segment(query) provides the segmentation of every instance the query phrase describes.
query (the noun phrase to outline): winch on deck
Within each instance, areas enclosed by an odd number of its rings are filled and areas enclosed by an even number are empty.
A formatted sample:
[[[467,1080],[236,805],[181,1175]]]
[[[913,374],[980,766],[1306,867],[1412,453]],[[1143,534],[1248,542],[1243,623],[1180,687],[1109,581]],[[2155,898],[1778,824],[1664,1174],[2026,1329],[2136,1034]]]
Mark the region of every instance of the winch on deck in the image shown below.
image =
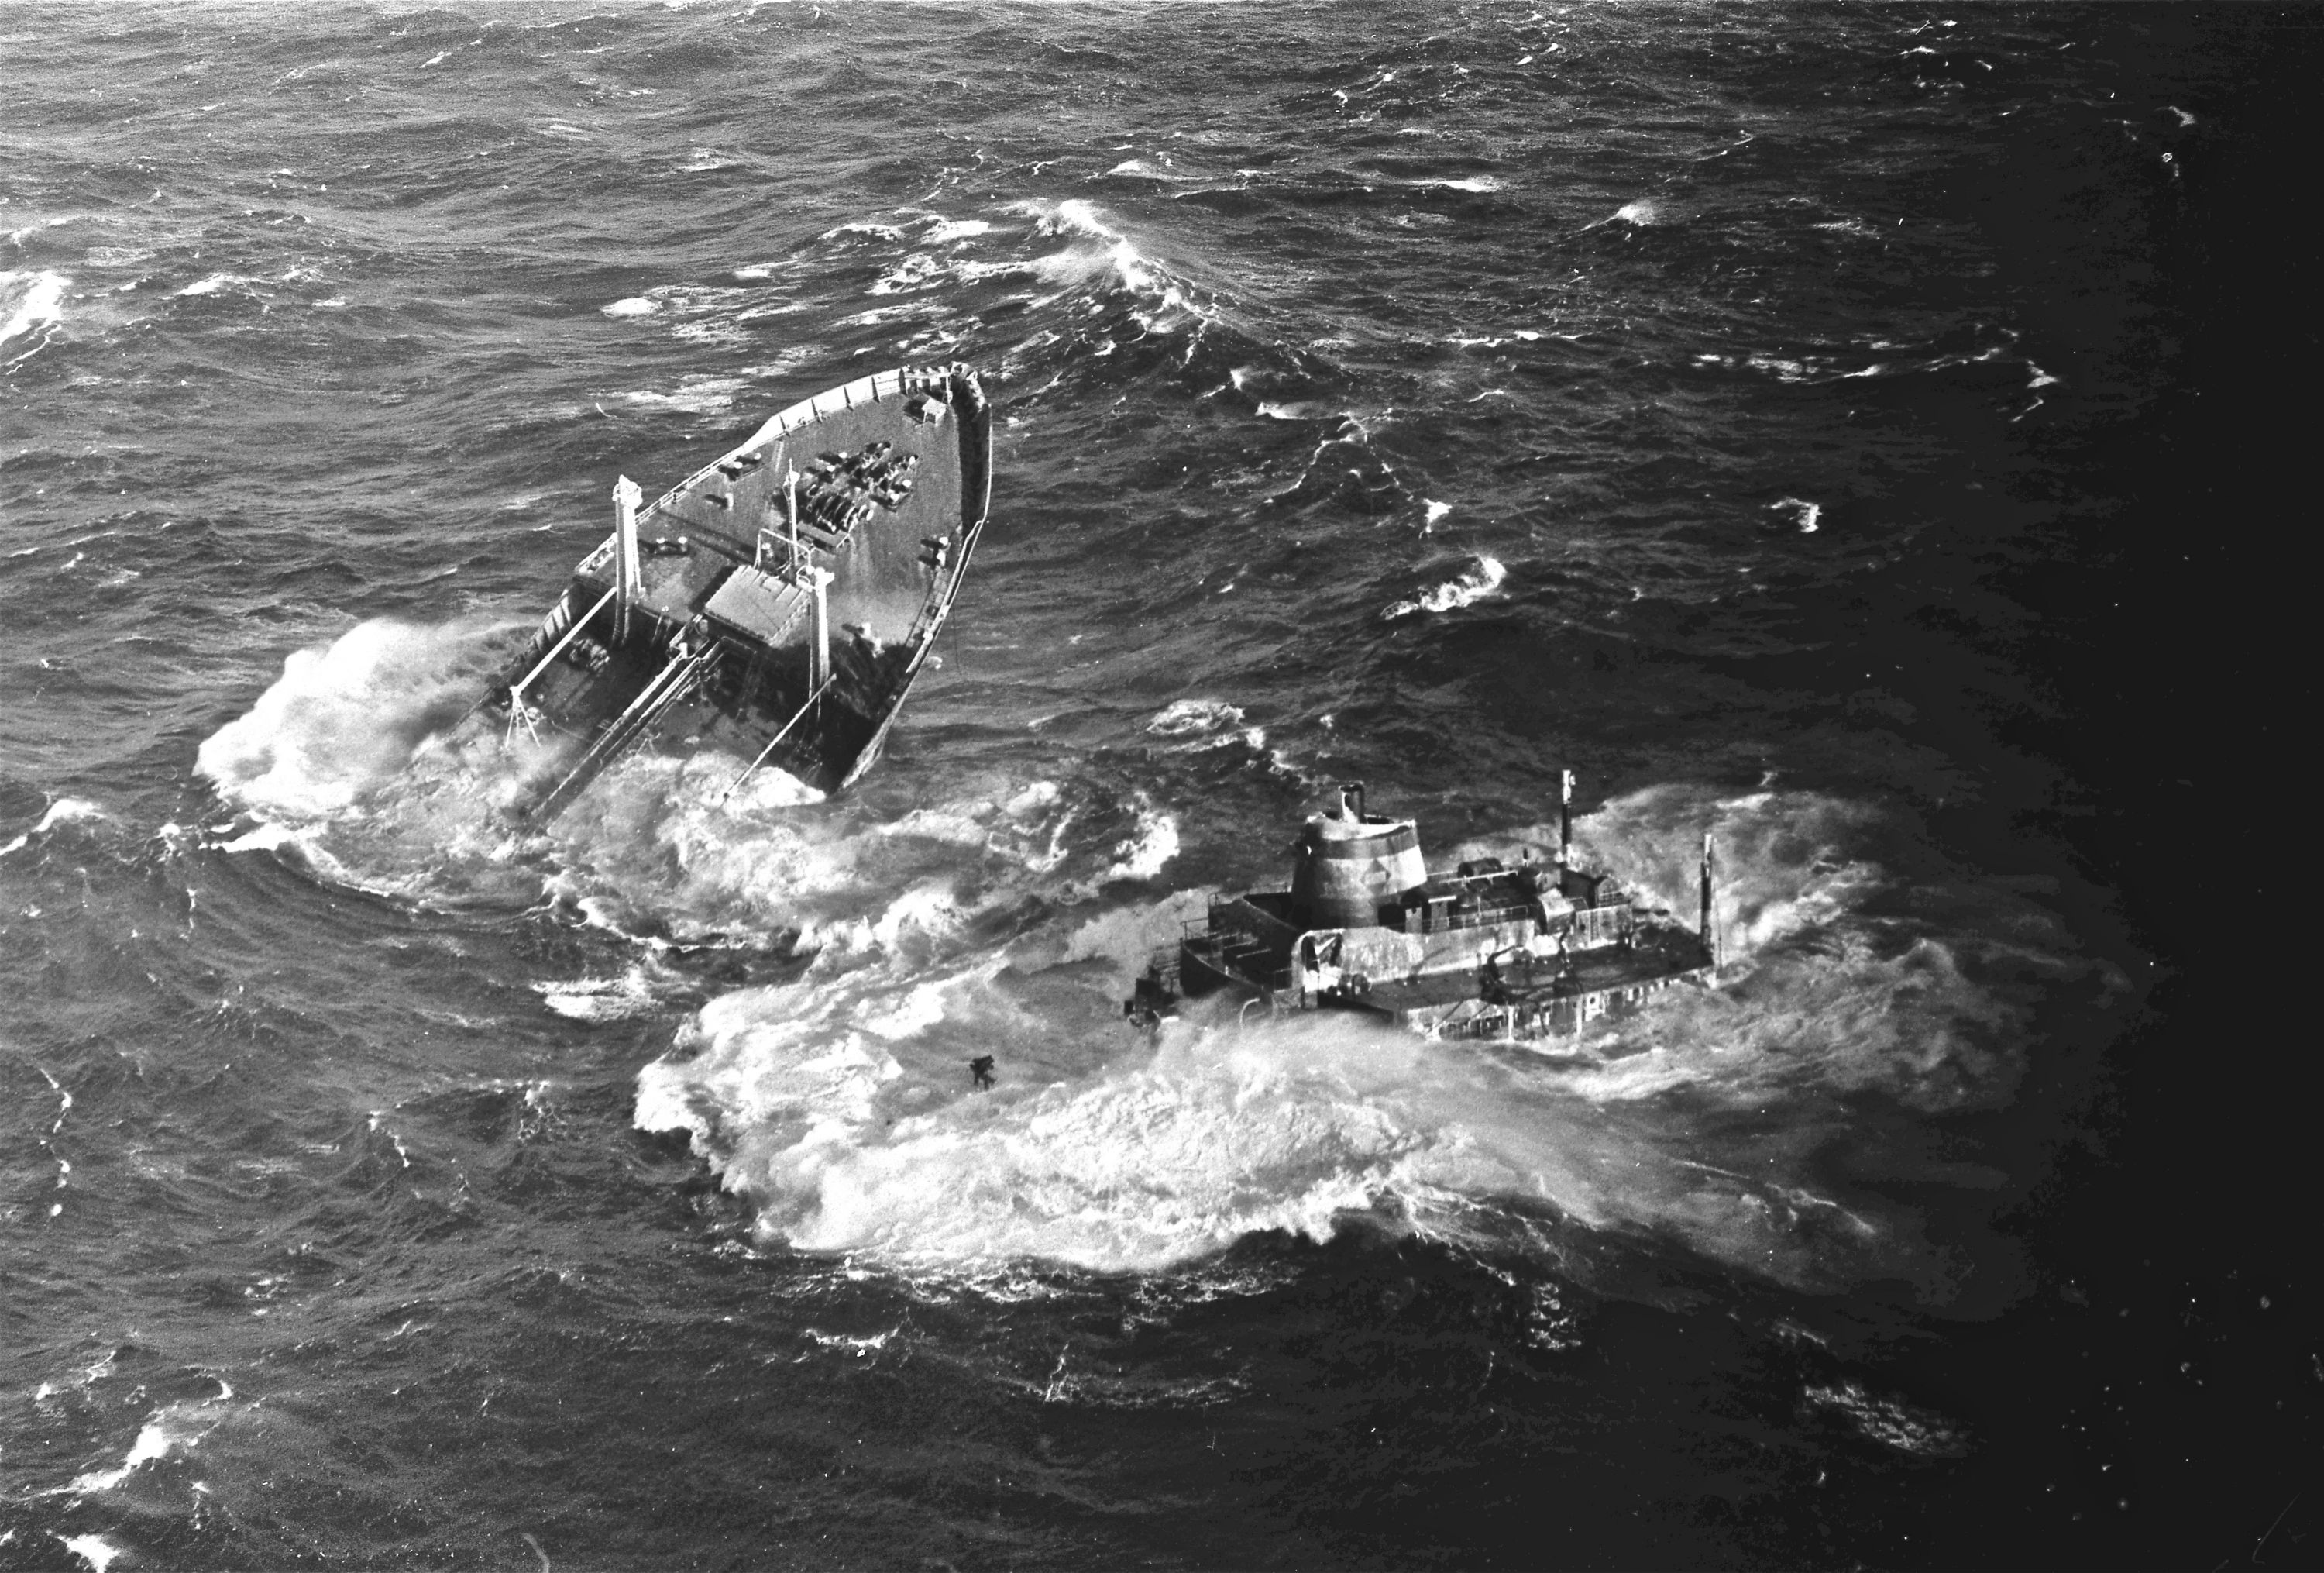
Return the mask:
[[[1173,1012],[1179,999],[1231,990],[1272,1010],[1342,1008],[1385,1017],[1432,1036],[1545,1037],[1637,1003],[1673,983],[1711,978],[1717,963],[1711,924],[1712,847],[1704,838],[1702,927],[1699,933],[1642,912],[1618,880],[1577,867],[1572,856],[1572,772],[1563,773],[1560,843],[1552,864],[1520,847],[1513,864],[1493,856],[1462,863],[1450,874],[1427,872],[1415,820],[1368,814],[1361,783],[1342,787],[1335,811],[1311,817],[1294,845],[1290,887],[1213,901],[1206,916],[1148,967],[1125,1012],[1150,1026]]]

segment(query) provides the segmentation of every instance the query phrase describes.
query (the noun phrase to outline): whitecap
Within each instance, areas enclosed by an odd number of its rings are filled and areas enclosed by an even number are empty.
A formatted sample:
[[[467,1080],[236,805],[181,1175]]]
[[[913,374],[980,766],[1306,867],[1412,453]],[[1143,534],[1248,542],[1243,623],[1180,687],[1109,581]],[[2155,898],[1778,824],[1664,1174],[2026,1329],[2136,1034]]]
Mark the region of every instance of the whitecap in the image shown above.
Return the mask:
[[[114,1545],[101,1535],[94,1533],[83,1533],[69,1537],[51,1533],[53,1538],[88,1563],[96,1573],[106,1573],[112,1563],[123,1554],[122,1548]]]
[[[836,326],[850,327],[879,326],[906,319],[918,317],[929,309],[924,302],[907,301],[895,305],[869,309],[838,319]]]
[[[729,410],[742,385],[741,379],[693,376],[684,379],[679,389],[668,393],[650,391],[633,391],[620,395],[625,403],[637,406],[674,411],[692,414],[716,414]]]
[[[1961,1430],[1942,1417],[1901,1401],[1876,1396],[1854,1381],[1809,1385],[1802,1395],[1809,1404],[1831,1411],[1867,1439],[1914,1457],[1949,1457],[1965,1455],[1969,1449]]]
[[[1134,158],[1122,162],[1106,171],[1107,176],[1141,179],[1166,183],[1184,183],[1192,177],[1180,175],[1147,160]]]
[[[1138,823],[1133,833],[1115,845],[1114,861],[1100,877],[1100,882],[1152,879],[1177,856],[1181,843],[1176,818],[1141,800],[1137,809]],[[1264,734],[1254,730],[1245,734],[1245,742],[1255,748],[1264,743]]]
[[[299,845],[300,839],[296,832],[282,825],[268,823],[259,825],[235,837],[217,843],[212,849],[226,853],[280,850]]]
[[[36,833],[44,832],[59,824],[96,820],[106,817],[103,809],[90,800],[67,797],[58,799],[51,805],[34,828]]]
[[[70,282],[65,275],[47,271],[32,272],[0,272],[0,350],[23,340],[24,347],[0,362],[0,365],[12,365],[44,347],[62,320],[64,294]]]
[[[1441,613],[1466,606],[1499,594],[1508,574],[1505,566],[1492,556],[1480,555],[1474,567],[1454,578],[1431,588],[1414,599],[1397,602],[1383,611],[1383,620],[1393,620],[1420,613]]]
[[[1788,514],[1802,533],[1812,533],[1819,530],[1821,507],[1818,503],[1787,495],[1770,504],[1770,511]]]
[[[1244,718],[1244,710],[1223,700],[1207,698],[1176,699],[1148,721],[1147,731],[1163,736],[1184,736],[1208,734],[1240,725]]]
[[[661,309],[658,302],[643,297],[633,297],[616,301],[600,308],[602,314],[615,318],[641,317],[653,314]]]
[[[898,243],[903,239],[903,230],[895,225],[865,220],[839,225],[817,236],[822,241],[850,240],[860,238]]]
[[[1206,889],[1177,891],[1149,905],[1132,905],[1102,911],[1083,921],[1066,939],[1059,960],[1067,963],[1090,960],[1108,961],[1124,978],[1137,974],[1158,949],[1166,947],[1175,958],[1176,944],[1186,922],[1202,921],[1214,893]]]
[[[1107,884],[1151,880],[1180,852],[1178,820],[1139,793],[1136,805],[1136,820],[1131,832],[1114,844],[1108,866],[1088,882],[1069,884],[1061,893],[1064,900],[1074,902],[1091,899]]]
[[[911,253],[886,270],[866,290],[866,294],[878,295],[924,291],[942,282],[945,276],[945,266],[930,253]]]
[[[153,1412],[139,1432],[123,1463],[116,1468],[88,1471],[77,1476],[63,1491],[75,1496],[111,1490],[120,1485],[143,1466],[164,1457],[174,1448],[193,1448],[224,1419],[223,1406],[232,1398],[232,1389],[221,1380],[219,1394],[208,1399],[171,1403]]]
[[[25,847],[33,836],[43,835],[57,825],[101,819],[106,817],[103,810],[96,804],[88,800],[67,797],[55,800],[32,828],[0,847],[0,856],[5,856]]]
[[[641,967],[633,967],[618,978],[585,977],[561,982],[537,982],[531,985],[549,1011],[567,1019],[593,1023],[632,1019],[654,1013],[660,1006]]]
[[[143,1465],[166,1456],[174,1439],[158,1416],[143,1428],[122,1465],[114,1469],[86,1472],[74,1479],[69,1488],[75,1495],[112,1489],[119,1485]]]
[[[200,297],[217,293],[233,287],[252,285],[261,282],[252,277],[222,272],[209,275],[173,292],[171,298]]]
[[[1184,284],[1140,250],[1093,204],[1077,198],[1053,203],[1031,199],[1012,204],[1010,208],[1037,217],[1036,233],[1076,241],[1062,252],[1034,260],[1032,272],[1060,285],[1084,282],[1111,273],[1120,285],[1148,306],[1134,315],[1141,327],[1153,333],[1172,332],[1188,321],[1206,321],[1207,316],[1194,301]],[[1110,340],[1099,353],[1111,353]]]
[[[223,726],[198,747],[196,765],[232,802],[292,823],[337,815],[405,768],[423,738],[456,717],[484,681],[480,662],[492,625],[475,622],[429,628],[383,619],[359,625],[331,643],[293,652],[284,662],[282,673],[244,716]]]

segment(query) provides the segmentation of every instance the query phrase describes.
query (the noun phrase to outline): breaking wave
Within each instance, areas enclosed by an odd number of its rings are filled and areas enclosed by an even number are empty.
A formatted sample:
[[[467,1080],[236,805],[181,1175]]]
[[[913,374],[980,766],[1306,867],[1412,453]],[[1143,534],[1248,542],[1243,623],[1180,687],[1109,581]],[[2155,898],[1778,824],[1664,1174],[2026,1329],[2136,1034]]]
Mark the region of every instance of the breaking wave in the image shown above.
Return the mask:
[[[1507,569],[1499,560],[1488,555],[1480,555],[1474,567],[1454,578],[1433,587],[1415,598],[1397,602],[1383,610],[1382,619],[1391,621],[1421,613],[1440,613],[1456,609],[1498,595],[1507,577]],[[1443,504],[1432,504],[1432,510]]]
[[[1190,285],[1141,250],[1097,206],[1079,198],[1053,202],[1028,201],[1014,205],[1014,210],[1036,219],[1036,235],[1066,240],[1065,248],[1036,260],[1033,271],[1055,283],[1075,283],[1109,277],[1139,301],[1137,321],[1150,332],[1167,332],[1206,320],[1206,314],[1194,301]]]
[[[493,623],[460,623],[432,628],[378,619],[359,625],[330,644],[293,652],[280,677],[244,716],[220,728],[199,746],[196,764],[231,800],[292,825],[308,824],[344,812],[403,772],[424,740],[453,725],[481,693],[491,666]]]
[[[76,1496],[113,1490],[124,1483],[145,1465],[163,1459],[174,1448],[192,1448],[226,1416],[226,1406],[233,1395],[231,1387],[220,1380],[218,1393],[208,1400],[174,1402],[157,1410],[143,1427],[121,1465],[109,1469],[93,1469],[78,1476],[64,1491]]]
[[[52,801],[34,825],[0,847],[0,857],[5,857],[23,848],[36,837],[42,836],[59,825],[104,819],[104,812],[97,805],[86,800],[62,797]]]
[[[63,319],[63,299],[71,281],[60,273],[45,271],[0,271],[0,368],[10,367],[39,352],[51,338]]]
[[[1822,511],[1821,504],[1792,496],[1786,496],[1769,505],[1769,511],[1787,515],[1801,533],[1812,533],[1818,532]]]
[[[1244,710],[1226,701],[1211,699],[1186,699],[1174,701],[1148,721],[1146,730],[1158,736],[1175,737],[1212,734],[1240,726],[1244,718]]]

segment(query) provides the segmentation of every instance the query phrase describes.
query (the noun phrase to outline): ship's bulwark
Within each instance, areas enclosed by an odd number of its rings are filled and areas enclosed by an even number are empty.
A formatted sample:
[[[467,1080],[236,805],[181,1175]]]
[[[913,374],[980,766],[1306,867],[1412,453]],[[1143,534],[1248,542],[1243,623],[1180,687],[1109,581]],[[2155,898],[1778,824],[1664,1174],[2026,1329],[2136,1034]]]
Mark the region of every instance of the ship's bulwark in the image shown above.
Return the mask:
[[[2284,1567],[2316,1545],[2314,1379],[2299,969],[2269,955],[2307,821],[2271,808],[2301,717],[2267,643],[2295,586],[2301,514],[2245,479],[2310,454],[2315,249],[2296,242],[2319,63],[2297,11],[2255,7],[1102,6],[12,5],[0,32],[0,1567],[33,1568],[527,1568]],[[836,794],[666,727],[543,826],[503,817],[533,745],[446,746],[609,524],[616,476],[658,495],[748,440],[767,412],[878,369],[962,361],[985,374],[1001,491],[954,618],[873,769]],[[1360,778],[1419,820],[1438,865],[1556,842],[1556,771],[1580,772],[1576,855],[1690,927],[1703,831],[1716,836],[1727,982],[1672,990],[1566,1056],[1425,1041],[1332,1013],[1242,1027],[1225,999],[1144,1042],[1120,1016],[1130,977],[1212,898],[1280,881],[1287,832],[1333,783]]]

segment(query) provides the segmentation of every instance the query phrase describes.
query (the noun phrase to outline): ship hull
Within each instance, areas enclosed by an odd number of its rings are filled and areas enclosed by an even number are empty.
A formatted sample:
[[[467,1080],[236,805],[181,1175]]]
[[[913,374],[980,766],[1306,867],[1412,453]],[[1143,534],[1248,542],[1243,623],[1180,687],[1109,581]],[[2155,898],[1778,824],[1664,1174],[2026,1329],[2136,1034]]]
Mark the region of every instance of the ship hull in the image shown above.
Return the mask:
[[[778,768],[825,792],[848,787],[873,764],[956,599],[986,522],[991,484],[990,412],[973,372],[958,367],[878,373],[793,406],[652,504],[638,509],[616,490],[616,533],[583,560],[533,636],[508,663],[470,717],[470,730],[510,746],[522,771],[510,811],[537,823],[557,816],[627,752],[658,743],[734,755],[738,783],[755,769]]]
[[[1700,929],[1692,932],[1635,903],[1617,879],[1576,865],[1566,829],[1553,861],[1535,862],[1532,848],[1517,847],[1514,863],[1480,856],[1433,874],[1420,858],[1416,822],[1366,813],[1360,782],[1342,787],[1339,813],[1312,817],[1297,842],[1289,888],[1213,898],[1204,919],[1187,923],[1178,943],[1156,954],[1125,1003],[1125,1014],[1149,1030],[1176,1013],[1180,1002],[1225,995],[1274,1013],[1335,1010],[1392,1024],[1431,1039],[1485,1039],[1536,1043],[1577,1041],[1590,1022],[1637,1010],[1669,987],[1717,983],[1712,845],[1705,837]]]
[[[1717,982],[1717,968],[1696,935],[1670,929],[1652,950],[1580,956],[1570,975],[1487,986],[1466,974],[1315,990],[1291,989],[1238,969],[1200,939],[1189,939],[1140,979],[1126,1013],[1149,1027],[1175,1014],[1180,1001],[1221,996],[1263,1005],[1268,1014],[1336,1011],[1408,1031],[1433,1040],[1478,1040],[1544,1043],[1569,1040],[1595,1021],[1631,1014],[1673,986],[1707,986]]]

